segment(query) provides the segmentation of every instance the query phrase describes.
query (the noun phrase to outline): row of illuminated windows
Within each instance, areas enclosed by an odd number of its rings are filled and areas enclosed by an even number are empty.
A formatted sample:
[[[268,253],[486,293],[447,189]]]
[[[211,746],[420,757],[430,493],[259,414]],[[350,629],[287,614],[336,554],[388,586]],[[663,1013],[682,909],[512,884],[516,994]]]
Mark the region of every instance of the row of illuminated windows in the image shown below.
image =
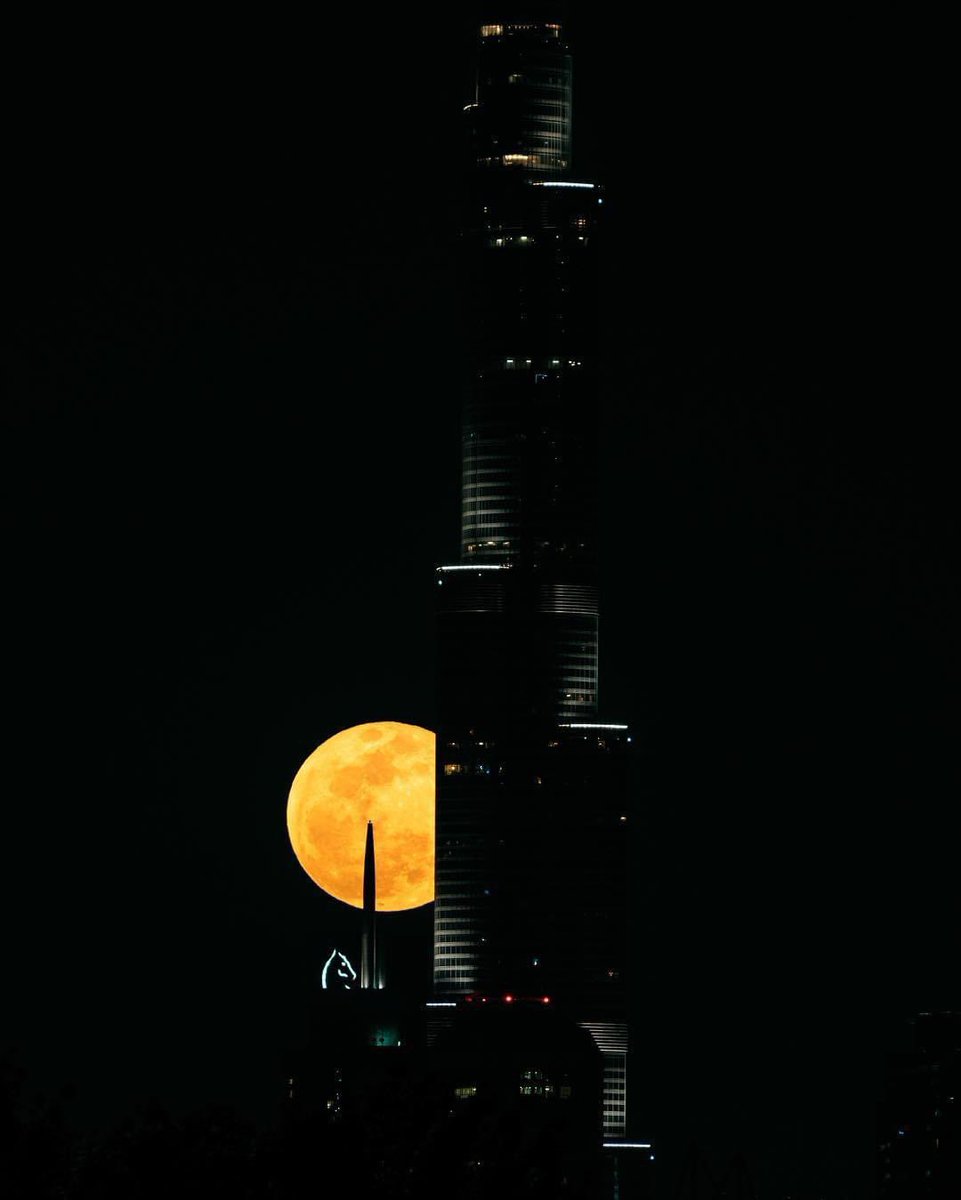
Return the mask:
[[[494,525],[486,526],[476,525],[462,527],[462,537],[476,539],[466,544],[468,552],[495,554],[507,553],[504,548],[510,543],[500,540],[506,535],[512,532],[515,527]]]
[[[556,1089],[552,1084],[540,1085],[521,1084],[518,1089],[521,1096],[531,1096],[547,1098],[552,1098],[556,1095],[558,1099],[565,1100],[570,1099],[572,1095],[572,1089],[570,1085],[562,1085]],[[453,1090],[454,1097],[458,1099],[471,1099],[477,1095],[478,1089],[476,1085],[457,1086]]]
[[[541,365],[557,370],[564,366],[573,367],[578,367],[582,365],[581,360],[575,360],[556,358],[545,360],[538,360],[514,357],[505,357],[498,365],[507,370],[531,370],[536,362]]]
[[[463,472],[462,481],[462,492],[476,491],[482,488],[500,488],[509,493],[518,488],[517,471],[511,467],[473,468],[467,466]]]
[[[486,511],[497,513],[504,512],[514,512],[521,503],[522,497],[519,493],[519,488],[505,490],[503,483],[502,484],[480,485],[465,489],[462,498],[462,508],[474,515],[482,514]],[[508,508],[494,508],[487,510],[477,506],[504,503],[513,506]],[[483,494],[477,494],[479,488],[483,488]]]
[[[517,535],[522,525],[521,514],[518,510],[501,509],[477,510],[465,507],[462,511],[461,530],[463,537],[472,536],[482,542],[492,537],[501,539]],[[481,594],[490,595],[489,590]]]
[[[506,167],[524,166],[535,169],[565,168],[568,164],[566,158],[551,154],[522,153],[513,153],[479,159],[479,165],[502,165]]]
[[[483,456],[471,456],[471,462],[464,464],[462,471],[463,483],[468,484],[470,479],[475,476],[499,476],[505,481],[513,479],[516,473],[517,459],[516,455],[485,455]],[[502,463],[506,462],[511,465],[477,467],[472,464],[479,459],[498,461]]]
[[[465,461],[462,469],[464,473],[473,470],[514,470],[520,461],[518,453],[514,451],[495,453],[478,453],[476,444],[465,446]],[[507,464],[499,467],[476,468],[472,465],[479,462]],[[503,447],[506,439],[488,439],[488,444]],[[469,435],[472,439],[475,435]]]
[[[513,506],[507,511],[515,511],[520,507],[523,498],[520,494],[520,487],[498,482],[489,484],[469,485],[464,489],[462,500],[462,509],[476,516],[481,510],[476,507],[482,504],[500,504]],[[503,511],[501,508],[493,511]]]
[[[527,86],[527,94],[533,97],[554,95],[567,96],[571,85],[571,78],[557,74],[556,64],[525,58],[523,65],[523,75],[513,71],[507,78],[517,83],[524,82]]]
[[[526,33],[535,33],[541,36],[544,40],[553,39],[559,40],[561,35],[561,25],[556,23],[533,23],[529,22],[509,22],[506,26],[502,23],[496,24],[482,24],[479,31],[481,38],[498,37],[504,35],[506,29],[508,36],[521,32]]]
[[[498,557],[516,553],[516,547],[511,548],[512,543],[504,538],[512,531],[507,528],[502,529],[494,526],[488,528],[479,528],[472,530],[462,529],[462,538],[472,537],[477,540],[464,542],[465,553],[481,556],[494,555]]]
[[[547,128],[559,138],[569,140],[571,136],[570,110],[563,100],[530,96],[528,102],[524,122],[521,128],[521,137],[526,138],[535,135],[541,130]]]
[[[501,501],[513,503],[518,499],[519,486],[515,486],[514,481],[496,481],[485,484],[466,485],[462,495],[462,509],[468,504],[473,505],[479,503],[501,502]],[[484,494],[480,494],[482,488]]]
[[[487,244],[493,248],[503,248],[507,247],[528,248],[532,247],[537,244],[535,239],[528,235],[509,236],[499,235],[489,239]]]
[[[509,473],[501,469],[497,473],[501,475],[502,479],[488,479],[482,482],[473,482],[465,481],[463,485],[464,492],[477,494],[481,492],[505,492],[508,496],[520,486],[515,473]],[[494,472],[488,471],[488,475]]]
[[[505,357],[498,365],[507,371],[528,371],[533,370],[541,383],[550,379],[549,371],[557,372],[565,368],[579,368],[583,366],[583,360],[567,360],[562,363],[556,360],[541,364],[539,368],[536,364],[536,360]],[[562,319],[562,314],[558,314],[558,318]]]
[[[469,763],[465,764],[454,762],[449,762],[444,765],[444,774],[447,776],[465,774],[475,774],[489,777],[496,768],[501,773],[504,769],[496,764],[480,763]]]

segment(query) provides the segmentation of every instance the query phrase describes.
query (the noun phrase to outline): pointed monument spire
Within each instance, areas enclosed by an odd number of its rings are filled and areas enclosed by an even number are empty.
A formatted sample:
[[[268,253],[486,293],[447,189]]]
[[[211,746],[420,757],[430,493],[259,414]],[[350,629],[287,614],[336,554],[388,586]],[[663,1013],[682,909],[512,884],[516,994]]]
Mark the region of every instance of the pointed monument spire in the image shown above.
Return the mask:
[[[363,906],[361,960],[361,989],[367,989],[382,987],[377,964],[376,929],[376,876],[373,822],[369,820],[367,825],[363,877]]]

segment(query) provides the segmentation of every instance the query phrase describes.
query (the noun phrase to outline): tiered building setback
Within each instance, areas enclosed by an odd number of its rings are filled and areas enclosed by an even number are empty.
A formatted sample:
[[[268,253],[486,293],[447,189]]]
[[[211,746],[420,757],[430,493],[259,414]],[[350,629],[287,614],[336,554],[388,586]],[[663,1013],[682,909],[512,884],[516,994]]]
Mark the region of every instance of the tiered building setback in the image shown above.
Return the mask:
[[[604,1135],[624,1138],[627,1115],[628,730],[600,718],[597,553],[598,292],[596,267],[604,199],[601,187],[572,173],[572,62],[562,27],[554,22],[522,22],[481,27],[475,100],[466,109],[472,155],[464,261],[471,325],[472,379],[463,414],[460,557],[436,570],[439,624],[438,758],[434,999],[460,1003],[538,1002],[555,1005],[592,1033],[604,1060]]]

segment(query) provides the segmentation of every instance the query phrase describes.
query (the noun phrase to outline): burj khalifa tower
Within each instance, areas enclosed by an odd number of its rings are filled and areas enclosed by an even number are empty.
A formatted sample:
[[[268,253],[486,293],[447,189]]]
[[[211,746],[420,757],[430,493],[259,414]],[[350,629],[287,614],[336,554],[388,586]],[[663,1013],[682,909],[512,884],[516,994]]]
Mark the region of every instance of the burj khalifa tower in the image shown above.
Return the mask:
[[[605,1137],[624,1137],[627,1123],[628,841],[630,830],[627,727],[602,720],[599,687],[599,606],[597,568],[598,295],[597,261],[605,203],[601,186],[574,173],[572,151],[572,58],[560,23],[520,19],[480,27],[475,98],[464,110],[471,156],[463,258],[472,352],[471,377],[463,418],[460,558],[436,569],[439,636],[436,880],[433,968],[435,1000],[452,1004],[514,1002],[552,1004],[591,1033],[603,1057]]]

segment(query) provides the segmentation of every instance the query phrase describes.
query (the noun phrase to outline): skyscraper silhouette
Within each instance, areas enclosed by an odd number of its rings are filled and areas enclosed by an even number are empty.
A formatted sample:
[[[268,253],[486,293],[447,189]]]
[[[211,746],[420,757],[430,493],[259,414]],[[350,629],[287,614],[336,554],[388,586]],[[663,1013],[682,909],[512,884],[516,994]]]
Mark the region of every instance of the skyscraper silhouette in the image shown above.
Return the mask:
[[[598,339],[596,261],[604,194],[598,184],[572,175],[571,55],[558,22],[522,20],[481,27],[475,101],[465,108],[472,151],[464,262],[471,323],[472,379],[463,414],[460,561],[438,568],[439,694],[434,988],[437,999],[452,1003],[541,1003],[557,1005],[591,1033],[604,1058],[604,1135],[622,1138],[626,1129],[627,1006],[627,729],[599,717],[596,520]]]

